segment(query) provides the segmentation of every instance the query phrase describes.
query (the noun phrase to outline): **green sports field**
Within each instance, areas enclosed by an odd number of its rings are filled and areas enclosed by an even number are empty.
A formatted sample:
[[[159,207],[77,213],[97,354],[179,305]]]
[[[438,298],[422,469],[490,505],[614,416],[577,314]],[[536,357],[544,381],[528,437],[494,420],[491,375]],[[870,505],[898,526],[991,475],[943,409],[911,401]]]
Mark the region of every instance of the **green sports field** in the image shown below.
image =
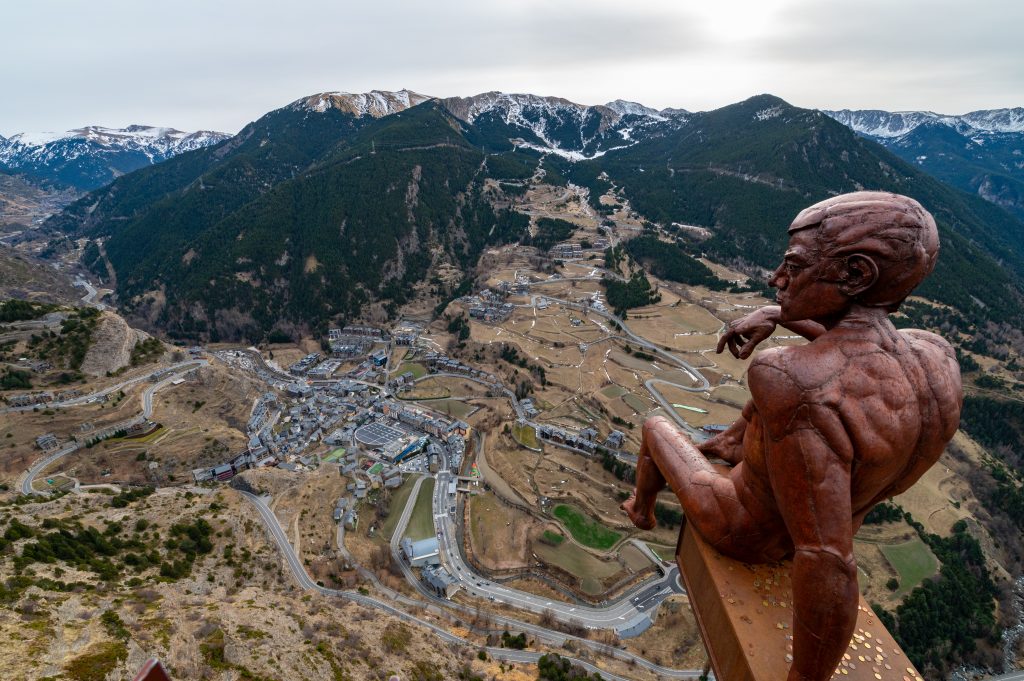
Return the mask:
[[[613,531],[594,520],[575,507],[569,505],[561,504],[554,507],[552,514],[562,522],[576,541],[585,546],[601,550],[609,549],[617,543],[621,537],[620,533]]]
[[[909,592],[926,578],[932,576],[937,572],[939,565],[937,560],[926,545],[918,537],[902,544],[886,545],[879,546],[882,553],[899,575],[900,587],[897,593],[902,595]]]

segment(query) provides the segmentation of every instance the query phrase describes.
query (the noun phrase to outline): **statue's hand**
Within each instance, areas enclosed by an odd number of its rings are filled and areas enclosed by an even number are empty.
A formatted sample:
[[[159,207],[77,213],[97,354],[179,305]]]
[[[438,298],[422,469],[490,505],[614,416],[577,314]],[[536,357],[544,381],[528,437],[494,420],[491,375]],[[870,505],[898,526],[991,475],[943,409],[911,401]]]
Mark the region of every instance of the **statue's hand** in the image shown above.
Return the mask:
[[[755,348],[759,344],[773,333],[778,323],[781,310],[778,306],[765,306],[730,323],[718,343],[716,352],[721,353],[727,345],[733,356],[739,359],[747,359]]]

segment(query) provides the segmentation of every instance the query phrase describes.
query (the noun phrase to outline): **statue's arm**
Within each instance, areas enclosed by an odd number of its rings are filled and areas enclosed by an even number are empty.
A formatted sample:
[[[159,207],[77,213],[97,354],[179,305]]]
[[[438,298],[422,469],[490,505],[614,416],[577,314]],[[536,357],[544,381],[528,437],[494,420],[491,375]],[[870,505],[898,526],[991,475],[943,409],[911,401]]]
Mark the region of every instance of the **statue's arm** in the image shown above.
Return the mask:
[[[831,407],[809,401],[787,374],[779,369],[758,367],[751,370],[751,386],[760,415],[769,431],[766,459],[771,484],[777,504],[795,548],[792,567],[794,626],[794,659],[788,681],[820,681],[830,678],[850,640],[856,624],[858,594],[856,564],[853,555],[853,532],[850,489],[851,485],[852,445],[838,413]],[[772,398],[765,406],[761,404],[769,394]]]
[[[734,356],[740,359],[745,359],[750,356],[756,346],[769,337],[779,325],[809,340],[813,340],[826,331],[823,325],[810,320],[781,322],[781,308],[776,305],[769,305],[758,309],[730,323],[719,340],[716,350],[719,354],[727,347]]]
[[[824,333],[826,330],[824,326],[812,320],[800,320],[802,321],[780,322],[781,326],[803,337],[808,340],[813,340]]]
[[[743,459],[743,441],[747,427],[754,413],[754,406],[752,401],[748,401],[739,418],[726,430],[702,443],[697,445],[698,450],[708,458],[717,457],[732,465],[738,465]]]

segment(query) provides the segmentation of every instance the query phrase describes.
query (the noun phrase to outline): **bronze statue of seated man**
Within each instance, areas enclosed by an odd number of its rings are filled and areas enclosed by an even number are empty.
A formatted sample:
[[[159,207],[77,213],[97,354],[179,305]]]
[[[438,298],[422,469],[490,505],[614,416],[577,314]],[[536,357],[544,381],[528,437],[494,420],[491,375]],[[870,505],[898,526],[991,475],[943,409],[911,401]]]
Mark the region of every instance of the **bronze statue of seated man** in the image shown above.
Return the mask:
[[[635,492],[622,506],[637,527],[652,529],[656,496],[667,484],[680,500],[687,522],[710,544],[727,557],[754,563],[792,558],[794,652],[789,681],[823,681],[831,676],[851,638],[856,621],[858,589],[852,539],[872,506],[908,489],[938,458],[958,427],[962,397],[959,367],[950,344],[930,332],[894,328],[888,317],[935,266],[939,245],[934,218],[911,198],[882,192],[859,192],[831,198],[801,211],[789,228],[790,242],[782,263],[771,276],[770,284],[778,289],[776,306],[762,308],[730,324],[717,347],[744,359],[780,325],[806,338],[809,344],[765,349],[751,363],[747,376],[751,399],[728,430],[696,447],[664,417],[652,417],[644,425]],[[718,457],[733,466],[726,474],[718,472],[705,457]]]

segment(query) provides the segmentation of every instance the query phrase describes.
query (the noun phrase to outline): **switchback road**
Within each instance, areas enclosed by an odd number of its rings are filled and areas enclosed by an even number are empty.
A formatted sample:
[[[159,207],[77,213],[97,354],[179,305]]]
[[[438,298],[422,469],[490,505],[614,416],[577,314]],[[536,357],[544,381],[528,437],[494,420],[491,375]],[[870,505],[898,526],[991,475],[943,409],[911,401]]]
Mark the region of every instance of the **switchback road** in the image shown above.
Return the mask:
[[[256,508],[261,519],[283,555],[292,574],[302,588],[330,596],[338,597],[386,612],[403,620],[426,628],[446,642],[477,648],[477,644],[455,635],[434,623],[410,614],[384,601],[355,592],[327,588],[316,583],[309,577],[288,540],[276,517],[262,498],[248,492],[238,490]],[[525,632],[532,637],[556,647],[561,646],[570,639],[579,647],[586,647],[597,653],[635,664],[667,678],[676,679],[697,679],[702,671],[696,669],[682,670],[667,668],[623,650],[588,640],[563,634],[534,625],[498,615],[491,615],[490,619],[497,625],[512,630]],[[526,663],[536,663],[544,653],[532,651],[517,651],[501,648],[486,647],[487,654],[495,659]],[[592,673],[600,673],[604,678],[619,681],[630,681],[627,677],[612,674],[586,661],[564,655],[562,656]],[[445,602],[445,606],[473,617],[472,609]],[[426,604],[401,596],[399,602],[406,601],[421,608]]]

